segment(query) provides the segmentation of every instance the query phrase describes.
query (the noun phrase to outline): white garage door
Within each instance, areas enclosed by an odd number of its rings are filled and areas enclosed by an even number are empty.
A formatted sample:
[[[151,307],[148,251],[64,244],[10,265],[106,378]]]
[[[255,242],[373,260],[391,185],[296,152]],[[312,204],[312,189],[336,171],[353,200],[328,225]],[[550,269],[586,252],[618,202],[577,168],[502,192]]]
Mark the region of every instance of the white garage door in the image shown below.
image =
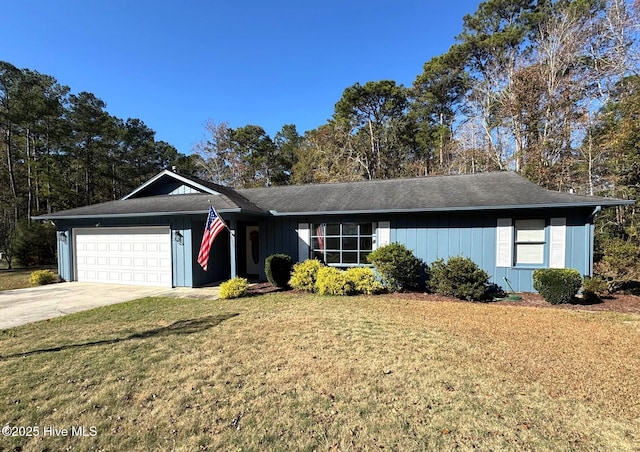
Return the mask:
[[[75,245],[75,273],[77,281],[172,287],[171,246],[170,227],[132,227],[130,228],[108,228],[74,229],[73,233]]]

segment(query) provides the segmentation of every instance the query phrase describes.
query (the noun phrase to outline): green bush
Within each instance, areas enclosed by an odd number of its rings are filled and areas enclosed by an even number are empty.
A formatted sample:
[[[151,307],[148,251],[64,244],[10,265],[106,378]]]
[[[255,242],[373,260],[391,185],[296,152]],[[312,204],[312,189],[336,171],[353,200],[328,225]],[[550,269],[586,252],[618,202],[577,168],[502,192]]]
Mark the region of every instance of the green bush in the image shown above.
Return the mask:
[[[293,267],[292,275],[289,284],[292,288],[309,292],[314,292],[315,290],[316,277],[319,269],[323,266],[320,261],[312,258],[300,263],[296,263]]]
[[[609,280],[608,287],[609,291],[614,292],[618,290],[628,282],[640,279],[640,245],[632,241],[629,241],[618,238],[613,238],[605,241],[602,245],[603,253],[602,259],[594,265],[595,271]]]
[[[466,300],[484,300],[486,297],[486,292],[489,278],[487,273],[483,270],[472,260],[468,258],[459,256],[449,258],[446,263],[441,258],[431,264],[430,284],[433,291],[440,294],[454,297]]]
[[[579,271],[574,269],[557,269],[536,269],[533,273],[533,286],[543,297],[547,301],[552,304],[570,303],[574,298],[582,284],[582,277]]]
[[[429,270],[426,264],[420,259],[414,256],[412,252],[403,245],[398,243],[391,243],[391,244],[381,247],[369,254],[367,260],[375,266],[385,288],[391,291],[416,290],[421,290],[425,288]]]
[[[347,280],[350,284],[355,294],[365,294],[369,295],[381,292],[383,288],[379,281],[377,281],[376,276],[372,269],[367,267],[353,267],[346,270],[345,275]]]
[[[293,263],[291,257],[285,254],[274,254],[267,257],[265,261],[265,271],[267,279],[272,285],[283,288],[288,286],[288,284],[291,274]]]
[[[36,270],[31,273],[30,278],[30,283],[33,285],[43,285],[52,283],[58,281],[58,277],[57,274],[50,270]]]
[[[353,293],[353,286],[346,276],[346,272],[333,267],[323,266],[318,271],[315,285],[317,293],[324,295],[347,295]]]
[[[583,279],[582,285],[582,290],[583,300],[587,301],[594,302],[600,301],[600,297],[607,292],[608,286],[606,281],[602,277],[598,276],[590,277],[588,276]]]
[[[220,286],[219,292],[219,296],[224,299],[230,299],[237,298],[245,296],[248,292],[248,279],[240,277],[236,277],[223,282]]]

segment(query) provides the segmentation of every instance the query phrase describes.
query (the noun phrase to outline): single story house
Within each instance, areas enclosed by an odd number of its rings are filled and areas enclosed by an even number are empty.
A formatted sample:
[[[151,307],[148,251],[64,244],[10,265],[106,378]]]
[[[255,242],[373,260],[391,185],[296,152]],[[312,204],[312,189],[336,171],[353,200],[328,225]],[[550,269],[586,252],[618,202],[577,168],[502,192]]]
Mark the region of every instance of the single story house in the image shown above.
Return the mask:
[[[366,254],[379,247],[394,242],[402,243],[428,264],[439,258],[461,255],[471,258],[491,276],[492,281],[504,287],[506,277],[515,291],[532,291],[532,271],[543,267],[575,268],[585,275],[591,275],[593,263],[593,219],[601,208],[634,203],[626,200],[578,195],[546,190],[512,172],[502,172],[245,189],[233,189],[165,170],[120,200],[67,210],[35,217],[54,222],[57,230],[58,261],[59,275],[66,280],[148,285],[197,287],[211,284],[237,275],[264,280],[264,260],[273,253],[286,253],[299,262],[314,256],[333,266],[343,267],[366,265]],[[230,227],[218,235],[211,250],[208,273],[196,262],[210,203]]]

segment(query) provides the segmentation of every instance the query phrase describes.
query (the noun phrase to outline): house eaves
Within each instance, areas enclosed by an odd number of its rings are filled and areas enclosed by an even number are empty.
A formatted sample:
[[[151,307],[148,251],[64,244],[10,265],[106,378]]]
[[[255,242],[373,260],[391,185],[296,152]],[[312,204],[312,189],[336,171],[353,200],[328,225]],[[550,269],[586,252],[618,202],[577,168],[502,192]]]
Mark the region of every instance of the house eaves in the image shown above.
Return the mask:
[[[333,215],[378,214],[408,214],[438,212],[458,212],[481,211],[515,210],[536,209],[561,208],[593,208],[599,206],[603,206],[631,205],[636,202],[632,200],[619,200],[610,203],[604,202],[595,202],[592,204],[581,203],[583,204],[565,203],[543,204],[517,205],[502,205],[455,207],[412,208],[410,209],[383,209],[361,210],[342,210],[320,211],[295,211],[279,212],[275,210],[270,210],[269,213],[273,216],[285,217],[286,216],[322,216]]]
[[[215,196],[205,193],[203,194],[163,195],[119,200],[81,207],[34,217],[37,220],[108,218],[127,218],[161,216],[170,216],[200,214],[207,214],[211,204],[220,214],[231,213],[263,216],[267,214],[250,203],[237,196],[228,197],[224,195]]]

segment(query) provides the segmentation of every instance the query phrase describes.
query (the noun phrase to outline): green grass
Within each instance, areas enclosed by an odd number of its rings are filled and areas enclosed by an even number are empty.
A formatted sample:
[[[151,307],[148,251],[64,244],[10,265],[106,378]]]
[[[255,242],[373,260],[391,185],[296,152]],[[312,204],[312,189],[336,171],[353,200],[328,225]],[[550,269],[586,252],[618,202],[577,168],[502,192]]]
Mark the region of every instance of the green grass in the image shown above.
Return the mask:
[[[0,332],[0,425],[68,428],[80,426],[97,428],[95,437],[0,437],[0,450],[223,450],[453,450],[634,450],[640,443],[640,371],[640,316],[450,302],[426,302],[378,297],[325,297],[280,293],[227,301],[152,298],[111,306]]]

